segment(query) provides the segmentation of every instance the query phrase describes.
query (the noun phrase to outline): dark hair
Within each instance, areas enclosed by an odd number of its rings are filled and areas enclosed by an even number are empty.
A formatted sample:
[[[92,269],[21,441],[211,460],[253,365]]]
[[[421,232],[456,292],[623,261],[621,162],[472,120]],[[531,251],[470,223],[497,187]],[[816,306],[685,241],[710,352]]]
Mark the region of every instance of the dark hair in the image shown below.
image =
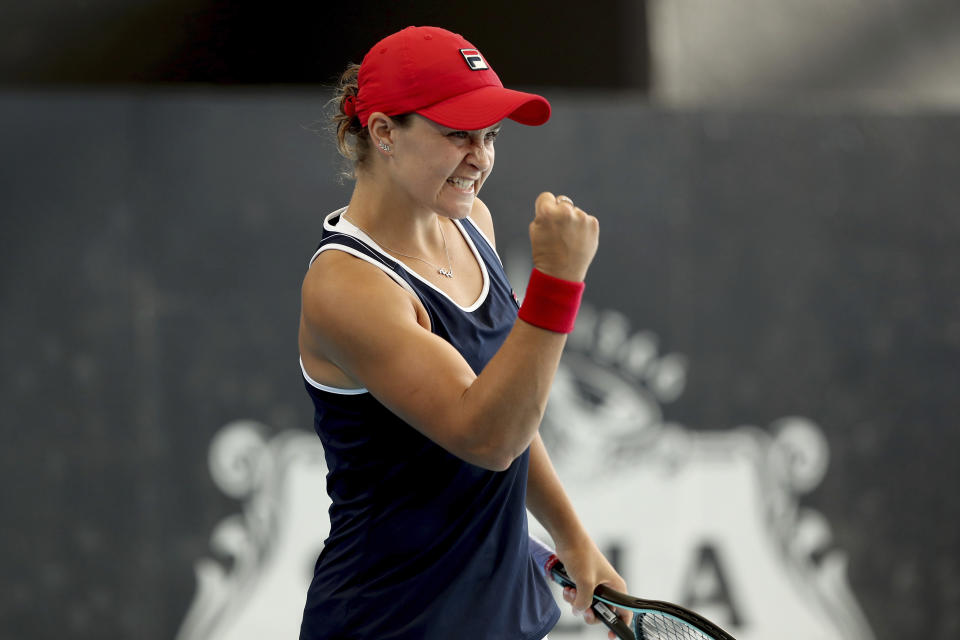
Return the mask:
[[[358,76],[360,64],[351,63],[341,75],[330,103],[336,107],[330,119],[330,124],[335,133],[338,152],[351,163],[350,170],[344,173],[349,177],[355,177],[355,169],[366,162],[371,148],[371,142],[368,128],[361,125],[358,115],[348,115],[344,107],[346,100],[351,97],[355,100],[358,92]],[[401,127],[408,126],[412,113],[390,116]]]

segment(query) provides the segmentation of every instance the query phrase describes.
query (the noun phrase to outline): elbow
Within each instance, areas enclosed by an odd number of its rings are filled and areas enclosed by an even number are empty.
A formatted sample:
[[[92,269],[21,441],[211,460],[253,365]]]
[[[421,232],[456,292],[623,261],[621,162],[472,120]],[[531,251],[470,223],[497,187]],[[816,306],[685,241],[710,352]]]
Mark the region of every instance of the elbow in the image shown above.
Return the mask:
[[[462,422],[455,452],[452,448],[451,453],[472,464],[488,470],[500,472],[507,470],[529,447],[538,430],[543,412],[532,411],[524,416],[493,416],[485,412]]]
[[[487,438],[483,440],[466,443],[461,449],[459,457],[472,464],[491,471],[501,472],[507,470],[517,458],[521,456],[528,447],[530,443],[510,442],[502,441],[498,439]]]
[[[497,472],[502,472],[507,470],[518,456],[514,456],[504,452],[478,452],[465,459],[469,462],[484,469]]]
[[[513,455],[507,452],[501,452],[500,454],[488,456],[486,463],[482,468],[497,472],[503,472],[510,468],[510,467],[519,455]]]

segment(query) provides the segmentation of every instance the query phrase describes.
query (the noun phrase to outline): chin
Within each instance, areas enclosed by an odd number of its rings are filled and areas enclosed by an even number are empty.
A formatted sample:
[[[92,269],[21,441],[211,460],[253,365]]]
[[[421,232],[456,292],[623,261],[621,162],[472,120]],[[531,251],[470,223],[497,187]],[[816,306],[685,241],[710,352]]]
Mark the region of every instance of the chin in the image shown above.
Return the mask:
[[[436,213],[445,217],[456,220],[461,220],[470,216],[473,208],[473,200],[468,204],[464,203],[460,203],[453,205],[441,205],[435,209]]]

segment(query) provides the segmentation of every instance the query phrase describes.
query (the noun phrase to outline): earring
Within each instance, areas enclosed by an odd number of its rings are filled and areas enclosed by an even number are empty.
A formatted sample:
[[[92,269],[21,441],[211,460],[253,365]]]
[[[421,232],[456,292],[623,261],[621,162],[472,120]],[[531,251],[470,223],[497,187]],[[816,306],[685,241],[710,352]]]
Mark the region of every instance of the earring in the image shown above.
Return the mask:
[[[390,146],[386,144],[382,141],[378,141],[378,145],[381,150],[385,152],[389,152],[390,150]]]

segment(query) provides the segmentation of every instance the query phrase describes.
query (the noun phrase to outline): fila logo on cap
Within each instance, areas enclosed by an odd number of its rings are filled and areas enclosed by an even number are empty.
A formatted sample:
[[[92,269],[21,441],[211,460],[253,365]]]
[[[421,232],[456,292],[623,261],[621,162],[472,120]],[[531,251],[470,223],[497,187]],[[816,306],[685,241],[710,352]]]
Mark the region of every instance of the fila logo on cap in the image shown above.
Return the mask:
[[[484,70],[489,68],[479,51],[475,49],[460,49],[460,52],[463,56],[471,70]]]

